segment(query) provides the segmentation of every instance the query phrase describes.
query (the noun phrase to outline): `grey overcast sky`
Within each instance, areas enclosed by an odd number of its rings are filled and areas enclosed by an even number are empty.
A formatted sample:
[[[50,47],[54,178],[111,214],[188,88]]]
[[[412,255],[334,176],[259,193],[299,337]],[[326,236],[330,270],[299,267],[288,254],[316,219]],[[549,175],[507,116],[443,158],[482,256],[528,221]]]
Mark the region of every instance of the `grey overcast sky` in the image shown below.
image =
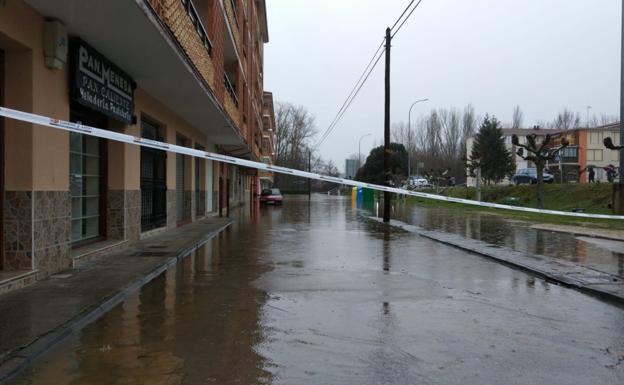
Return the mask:
[[[490,114],[505,122],[511,121],[514,105],[520,105],[524,113],[524,125],[529,126],[539,121],[551,121],[564,106],[578,112],[584,124],[587,105],[592,106],[591,113],[618,115],[619,109],[621,0],[424,0],[393,40],[391,112],[391,122],[406,121],[409,107],[416,99],[429,98],[430,102],[413,107],[412,121],[432,108],[459,107],[472,103],[479,115]],[[270,41],[265,50],[265,88],[273,92],[276,101],[286,101],[305,106],[315,117],[319,133],[326,129],[382,39],[386,27],[391,25],[410,1],[406,0],[268,0],[267,5]],[[333,161],[344,171],[344,159],[358,150],[358,138],[365,133],[374,134],[362,140],[362,156],[383,139],[383,58],[331,136],[320,148],[320,155]]]

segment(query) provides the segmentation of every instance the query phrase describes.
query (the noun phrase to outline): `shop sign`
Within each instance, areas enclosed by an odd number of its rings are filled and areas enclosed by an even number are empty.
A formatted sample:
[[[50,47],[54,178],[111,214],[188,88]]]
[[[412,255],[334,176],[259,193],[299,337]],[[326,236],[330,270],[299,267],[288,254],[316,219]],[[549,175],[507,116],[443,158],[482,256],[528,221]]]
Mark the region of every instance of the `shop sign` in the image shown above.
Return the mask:
[[[134,113],[134,91],[136,84],[133,79],[101,54],[83,41],[74,37],[70,42],[70,73],[71,99],[81,104],[127,124],[132,124]]]

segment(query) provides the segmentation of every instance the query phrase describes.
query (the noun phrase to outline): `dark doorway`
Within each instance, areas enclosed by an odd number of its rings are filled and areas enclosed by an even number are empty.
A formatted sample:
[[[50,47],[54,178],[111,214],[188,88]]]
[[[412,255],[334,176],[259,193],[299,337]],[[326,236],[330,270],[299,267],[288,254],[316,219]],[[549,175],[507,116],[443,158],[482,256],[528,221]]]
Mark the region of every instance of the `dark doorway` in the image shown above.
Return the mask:
[[[71,240],[73,245],[79,245],[104,238],[106,229],[106,140],[91,136],[75,133],[70,133],[70,166],[69,171],[71,203]],[[108,120],[104,115],[83,106],[72,103],[70,107],[70,121],[79,123],[98,128],[108,128]]]
[[[141,146],[141,167],[140,171],[141,187],[141,230],[146,231],[165,226],[167,221],[166,204],[167,187],[166,184],[166,152],[162,150],[158,150]],[[141,134],[142,138],[160,141],[164,141],[157,125],[142,119],[141,124]]]
[[[3,210],[4,204],[4,191],[5,193],[4,183],[4,118],[0,116],[0,235],[0,270],[4,269],[4,230],[3,232],[4,214]],[[5,87],[4,83],[5,69],[5,62],[4,51],[0,50],[0,106],[5,106],[4,97],[4,93]]]
[[[204,189],[201,184],[202,180],[202,174],[205,175],[206,173],[204,169],[205,164],[205,160],[203,160],[198,157],[194,157],[194,161],[195,197],[195,207],[196,217],[199,218],[205,215],[205,208],[206,206]],[[195,145],[197,150],[204,151],[203,147],[199,145]]]
[[[188,200],[191,197],[186,195],[186,179],[187,177],[186,156],[178,153],[176,156],[176,216],[177,224],[180,225],[187,223],[190,219],[190,206]],[[187,141],[182,135],[176,135],[176,145],[181,146],[187,146]]]

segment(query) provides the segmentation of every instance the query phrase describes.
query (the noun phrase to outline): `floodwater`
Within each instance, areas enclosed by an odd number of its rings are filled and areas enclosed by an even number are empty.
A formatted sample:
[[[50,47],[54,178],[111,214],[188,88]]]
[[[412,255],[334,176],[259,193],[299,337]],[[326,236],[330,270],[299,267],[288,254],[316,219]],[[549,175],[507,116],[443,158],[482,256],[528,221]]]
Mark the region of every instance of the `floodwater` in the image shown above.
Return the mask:
[[[507,247],[517,251],[543,255],[555,258],[568,260],[600,271],[624,277],[624,242],[587,237],[566,233],[531,228],[531,222],[510,218],[500,214],[494,213],[465,210],[458,208],[420,206],[416,204],[399,203],[392,206],[392,217],[409,224],[419,226],[428,230],[438,230],[457,234],[469,238],[481,240],[491,244]],[[377,206],[366,209],[372,214],[382,215],[381,210]]]
[[[41,358],[14,382],[18,384],[446,384],[580,384],[624,384],[624,310],[575,291],[556,286],[475,255],[367,220],[344,198],[315,196],[311,203],[298,197],[286,200],[283,207],[264,207],[256,211],[239,213],[236,224],[141,289],[139,292]]]

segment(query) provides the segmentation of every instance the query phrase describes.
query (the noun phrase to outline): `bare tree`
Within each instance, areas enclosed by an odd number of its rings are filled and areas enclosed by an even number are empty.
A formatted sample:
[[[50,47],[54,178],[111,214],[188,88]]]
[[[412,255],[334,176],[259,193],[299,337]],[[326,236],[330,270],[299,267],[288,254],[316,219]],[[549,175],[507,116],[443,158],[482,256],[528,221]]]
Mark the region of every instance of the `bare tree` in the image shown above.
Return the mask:
[[[556,117],[551,124],[551,128],[556,129],[564,129],[562,130],[574,129],[580,127],[580,117],[579,112],[575,113],[571,111],[566,108],[564,108]]]
[[[619,122],[619,117],[615,115],[604,114],[603,112],[600,117],[600,125],[604,126],[605,125],[613,124]]]
[[[394,123],[392,131],[392,137],[393,141],[404,145],[409,154],[412,170],[425,171],[417,165],[424,163],[426,168],[450,170],[447,174],[454,177],[456,181],[462,182],[465,178],[465,169],[463,160],[466,156],[466,142],[468,138],[474,135],[478,122],[473,105],[468,105],[462,110],[456,108],[440,109],[431,110],[428,114],[413,121],[410,130],[404,122]]]
[[[307,169],[308,165],[308,152],[311,151],[311,145],[312,139],[317,132],[314,122],[314,118],[304,107],[285,102],[278,102],[276,105],[275,115],[276,125],[274,141],[275,157],[275,164],[286,167],[300,169]],[[284,189],[293,189],[296,185],[293,178],[289,176],[276,174],[275,179],[276,185]]]
[[[511,128],[517,129],[522,127],[523,121],[523,113],[519,105],[516,105],[514,109]]]

